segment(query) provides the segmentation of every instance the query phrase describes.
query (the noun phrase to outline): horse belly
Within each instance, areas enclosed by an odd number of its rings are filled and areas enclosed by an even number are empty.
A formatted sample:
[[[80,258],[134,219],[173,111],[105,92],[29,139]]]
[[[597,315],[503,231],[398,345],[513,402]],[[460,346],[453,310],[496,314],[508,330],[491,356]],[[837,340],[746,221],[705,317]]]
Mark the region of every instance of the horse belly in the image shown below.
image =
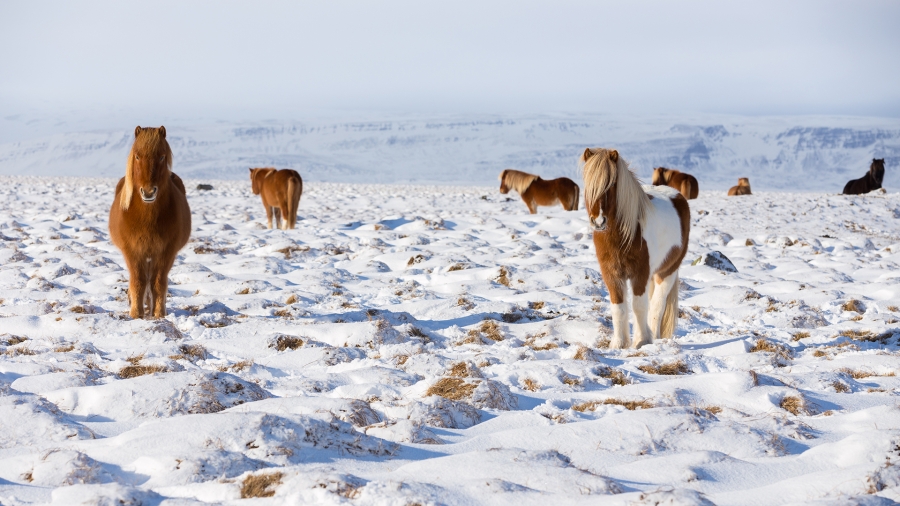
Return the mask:
[[[646,224],[642,231],[643,238],[647,243],[650,267],[650,272],[655,275],[662,267],[663,262],[674,247],[682,247],[682,236],[680,219],[676,210],[670,199],[666,198],[652,198],[646,219]]]

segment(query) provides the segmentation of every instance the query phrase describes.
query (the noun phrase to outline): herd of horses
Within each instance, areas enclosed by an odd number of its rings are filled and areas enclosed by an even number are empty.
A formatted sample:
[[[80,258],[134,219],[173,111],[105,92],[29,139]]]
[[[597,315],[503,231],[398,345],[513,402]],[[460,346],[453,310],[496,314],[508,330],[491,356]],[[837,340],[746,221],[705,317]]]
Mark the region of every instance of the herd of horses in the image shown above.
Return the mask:
[[[695,176],[676,170],[661,167],[654,169],[651,186],[643,186],[616,149],[587,148],[580,157],[583,172],[585,204],[601,273],[610,295],[613,329],[612,348],[638,347],[674,335],[678,311],[678,269],[687,252],[690,232],[690,212],[688,200],[698,198],[699,185]],[[183,181],[171,171],[172,151],[166,139],[166,128],[138,128],[126,164],[126,175],[118,182],[109,218],[110,238],[123,254],[129,273],[130,317],[143,319],[148,311],[152,318],[165,318],[168,274],[180,249],[188,242],[191,229],[191,215]],[[294,229],[303,185],[300,175],[294,169],[250,168],[252,194],[261,196],[270,227]],[[507,168],[500,175],[500,194],[517,191],[533,215],[539,206],[561,204],[566,211],[578,210],[580,187],[568,177],[546,180],[537,175]],[[847,182],[843,194],[860,194],[881,188],[884,175],[884,159],[874,159],[865,177]],[[740,177],[738,184],[727,191],[730,196],[751,195],[749,179]],[[629,284],[635,318],[633,340],[629,336],[628,292]]]

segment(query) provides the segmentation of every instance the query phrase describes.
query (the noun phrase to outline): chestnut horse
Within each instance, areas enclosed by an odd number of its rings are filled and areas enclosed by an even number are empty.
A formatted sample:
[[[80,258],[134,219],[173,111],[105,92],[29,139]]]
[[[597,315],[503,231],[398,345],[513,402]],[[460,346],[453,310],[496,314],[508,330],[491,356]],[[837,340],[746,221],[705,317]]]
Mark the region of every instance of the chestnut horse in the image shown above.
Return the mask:
[[[675,170],[662,167],[657,167],[653,172],[651,183],[654,185],[669,186],[679,191],[688,200],[697,198],[699,193],[699,185],[697,179],[692,175]]]
[[[655,186],[642,186],[617,151],[601,148],[587,148],[581,157],[585,186],[585,203],[593,233],[593,240],[602,276],[610,295],[614,335],[609,346],[613,348],[628,347],[629,333],[628,307],[625,299],[629,281],[633,295],[632,309],[635,315],[635,334],[632,344],[636,348],[660,338],[673,337],[678,313],[679,267],[687,251],[690,231],[690,212],[687,200],[679,193],[670,188]]]
[[[130,317],[143,318],[145,314],[145,302],[154,318],[165,318],[168,275],[178,252],[188,241],[191,229],[191,214],[182,180],[170,170],[174,156],[166,139],[166,127],[135,129],[135,139],[127,160],[125,177],[118,182],[109,217],[110,238],[123,253],[129,273]]]
[[[884,159],[873,159],[868,172],[864,177],[849,181],[845,186],[843,190],[843,194],[852,195],[863,194],[881,188],[885,172]]]
[[[250,176],[253,195],[261,195],[268,221],[268,228],[272,229],[274,215],[277,228],[286,230],[295,228],[298,207],[303,188],[302,179],[297,171],[289,169],[276,170],[275,168],[250,168]],[[282,218],[285,220],[282,228]]]
[[[531,214],[536,214],[538,206],[551,206],[559,202],[567,212],[578,209],[580,189],[577,184],[570,179],[564,177],[551,180],[545,180],[535,175],[511,169],[504,169],[498,178],[501,182],[500,189],[500,194],[507,194],[511,189],[517,191],[527,206]]]
[[[731,187],[728,191],[728,196],[751,195],[751,189],[750,184],[748,178],[739,178],[738,185]]]

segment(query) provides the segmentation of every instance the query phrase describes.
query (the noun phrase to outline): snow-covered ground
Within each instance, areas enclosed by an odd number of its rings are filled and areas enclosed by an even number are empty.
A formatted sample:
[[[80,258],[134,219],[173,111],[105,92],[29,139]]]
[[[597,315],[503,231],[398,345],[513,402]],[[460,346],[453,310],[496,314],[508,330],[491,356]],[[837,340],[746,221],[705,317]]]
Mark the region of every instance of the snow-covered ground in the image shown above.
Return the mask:
[[[194,233],[170,274],[169,317],[156,322],[127,318],[127,271],[106,230],[115,179],[0,177],[0,504],[181,504],[240,501],[241,494],[275,494],[266,501],[277,504],[660,504],[847,504],[850,496],[882,505],[900,498],[900,377],[900,194],[891,192],[852,197],[820,193],[765,193],[732,199],[708,190],[692,202],[691,250],[681,270],[681,312],[676,339],[635,350],[609,351],[608,293],[598,273],[584,211],[566,212],[557,207],[529,216],[520,200],[499,195],[496,188],[308,183],[296,231],[264,230],[265,213],[245,181],[211,181],[215,190],[200,192],[188,181]],[[692,261],[715,249],[730,258],[739,272],[723,271]]]

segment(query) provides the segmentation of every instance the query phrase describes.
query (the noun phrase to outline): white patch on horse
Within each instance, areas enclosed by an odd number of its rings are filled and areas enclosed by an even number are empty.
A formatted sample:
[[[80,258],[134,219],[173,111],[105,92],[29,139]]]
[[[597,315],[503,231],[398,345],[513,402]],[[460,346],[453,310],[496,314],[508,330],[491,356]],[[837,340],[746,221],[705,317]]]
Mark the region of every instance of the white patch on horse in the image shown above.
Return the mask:
[[[680,195],[678,191],[669,187],[642,185],[643,190],[651,197],[646,216],[642,226],[642,235],[647,244],[649,255],[649,261],[651,276],[659,271],[662,263],[673,247],[682,247],[682,239],[680,219],[672,201],[675,196]]]

